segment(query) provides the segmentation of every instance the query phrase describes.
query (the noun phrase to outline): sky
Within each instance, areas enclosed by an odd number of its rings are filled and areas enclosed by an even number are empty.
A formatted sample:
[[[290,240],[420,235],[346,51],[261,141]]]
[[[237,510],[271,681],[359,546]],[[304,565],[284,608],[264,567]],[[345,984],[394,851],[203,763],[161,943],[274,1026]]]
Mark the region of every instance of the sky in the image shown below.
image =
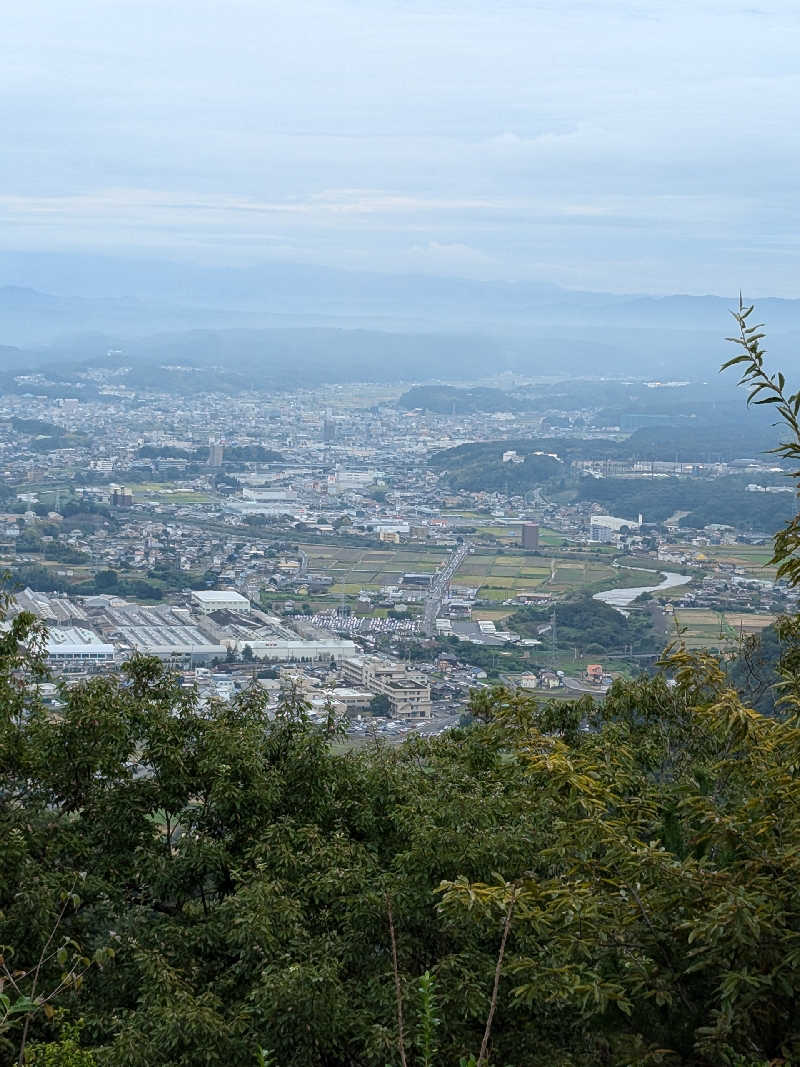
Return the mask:
[[[800,136],[800,14],[795,3],[652,2],[471,0],[223,0],[25,0],[4,10],[0,97],[0,249],[111,252],[235,265],[284,260],[379,271],[554,282],[565,287],[623,292],[670,292],[800,296]]]

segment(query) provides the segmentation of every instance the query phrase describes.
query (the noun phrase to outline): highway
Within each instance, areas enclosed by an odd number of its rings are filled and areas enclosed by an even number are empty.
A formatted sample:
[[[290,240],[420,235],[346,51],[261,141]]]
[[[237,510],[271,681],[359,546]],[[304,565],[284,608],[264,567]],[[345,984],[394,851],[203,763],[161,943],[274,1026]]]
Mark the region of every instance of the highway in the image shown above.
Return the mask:
[[[469,551],[469,544],[465,542],[457,547],[451,555],[446,564],[435,576],[425,606],[422,628],[425,635],[430,637],[435,635],[435,623],[441,604],[450,581]]]

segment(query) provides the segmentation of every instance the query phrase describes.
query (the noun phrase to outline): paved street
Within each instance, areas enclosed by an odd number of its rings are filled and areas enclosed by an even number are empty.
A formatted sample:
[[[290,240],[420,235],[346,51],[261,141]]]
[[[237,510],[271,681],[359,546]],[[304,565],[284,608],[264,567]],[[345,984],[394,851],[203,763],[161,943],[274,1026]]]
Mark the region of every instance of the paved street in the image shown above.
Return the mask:
[[[423,620],[423,631],[426,636],[433,636],[435,632],[435,622],[448,586],[450,581],[469,552],[469,544],[465,542],[454,550],[444,568],[437,573],[426,602]]]

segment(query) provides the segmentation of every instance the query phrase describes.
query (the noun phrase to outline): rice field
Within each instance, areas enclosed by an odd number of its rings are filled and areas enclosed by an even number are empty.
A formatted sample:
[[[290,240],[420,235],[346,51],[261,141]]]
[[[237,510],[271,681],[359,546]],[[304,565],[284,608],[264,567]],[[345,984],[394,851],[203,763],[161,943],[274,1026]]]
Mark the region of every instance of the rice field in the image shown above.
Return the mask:
[[[682,631],[682,639],[689,648],[705,649],[734,650],[744,637],[756,634],[774,622],[775,616],[770,614],[727,612],[718,612],[707,609],[681,609],[674,614],[677,625]]]
[[[478,536],[495,538],[504,545],[511,547],[520,546],[520,524],[508,525],[504,523],[494,523],[484,520],[483,524],[476,525],[476,532]],[[539,539],[540,547],[559,547],[564,539],[564,534],[558,531],[540,525]]]
[[[301,546],[309,561],[309,569],[314,573],[325,574],[335,578],[331,592],[356,596],[361,589],[377,590],[386,585],[397,585],[404,573],[434,573],[449,554],[445,548],[421,548],[402,546],[384,549],[332,546],[315,544]]]
[[[653,584],[655,572],[632,571],[612,567],[607,559],[578,560],[567,558],[545,558],[523,553],[512,554],[483,549],[468,556],[454,578],[454,584],[479,589],[479,599],[497,603],[499,609],[503,602],[519,595],[554,595],[558,597],[576,591],[594,592],[604,588]],[[343,595],[357,595],[361,589],[377,590],[386,585],[397,585],[405,572],[434,573],[449,554],[447,549],[431,546],[401,546],[378,549],[374,547],[341,547],[315,544],[302,546],[308,557],[311,572],[331,575],[335,580],[330,592]]]

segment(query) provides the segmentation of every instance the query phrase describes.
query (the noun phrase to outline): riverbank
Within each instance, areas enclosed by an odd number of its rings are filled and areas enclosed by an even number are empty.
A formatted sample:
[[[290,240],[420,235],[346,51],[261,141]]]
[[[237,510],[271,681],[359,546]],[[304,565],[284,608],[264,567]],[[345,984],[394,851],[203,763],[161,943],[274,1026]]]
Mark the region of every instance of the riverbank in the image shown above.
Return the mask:
[[[664,570],[662,580],[658,585],[626,587],[605,590],[594,594],[593,599],[599,600],[619,610],[629,607],[636,599],[644,593],[656,593],[663,590],[685,585],[691,582],[692,576]],[[626,567],[620,564],[614,566],[624,567],[624,569],[641,571],[645,568]]]

